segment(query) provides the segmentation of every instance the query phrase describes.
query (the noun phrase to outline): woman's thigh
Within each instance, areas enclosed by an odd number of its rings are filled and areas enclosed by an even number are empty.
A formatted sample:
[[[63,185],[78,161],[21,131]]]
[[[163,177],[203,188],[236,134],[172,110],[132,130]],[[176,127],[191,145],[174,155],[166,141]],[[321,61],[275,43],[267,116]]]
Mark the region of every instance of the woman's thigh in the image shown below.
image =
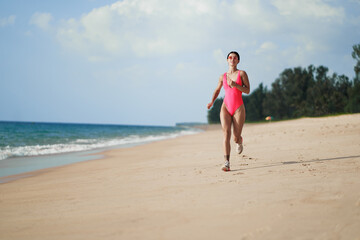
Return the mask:
[[[243,127],[245,120],[246,115],[245,108],[244,104],[238,108],[234,114],[233,119],[233,128],[234,132],[235,142],[239,142],[241,135]]]
[[[222,104],[221,110],[220,113],[220,119],[223,131],[229,132],[229,131],[231,132],[232,117],[226,108],[225,104]]]

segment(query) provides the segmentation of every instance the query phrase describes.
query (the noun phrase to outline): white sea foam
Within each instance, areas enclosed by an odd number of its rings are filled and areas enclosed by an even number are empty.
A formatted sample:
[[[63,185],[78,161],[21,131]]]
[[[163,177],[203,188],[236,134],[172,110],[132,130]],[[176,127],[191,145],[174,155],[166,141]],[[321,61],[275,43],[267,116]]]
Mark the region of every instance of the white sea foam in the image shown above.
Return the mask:
[[[201,130],[190,129],[192,130],[186,130],[175,133],[158,135],[141,136],[133,135],[123,138],[103,140],[101,139],[78,139],[71,143],[65,144],[39,145],[30,146],[10,147],[9,146],[0,148],[0,160],[2,160],[13,157],[17,157],[34,156],[54,154],[73,152],[81,151],[85,151],[95,149],[112,147],[119,146],[124,146],[134,144],[139,144],[173,138],[183,135],[188,135],[197,133]]]

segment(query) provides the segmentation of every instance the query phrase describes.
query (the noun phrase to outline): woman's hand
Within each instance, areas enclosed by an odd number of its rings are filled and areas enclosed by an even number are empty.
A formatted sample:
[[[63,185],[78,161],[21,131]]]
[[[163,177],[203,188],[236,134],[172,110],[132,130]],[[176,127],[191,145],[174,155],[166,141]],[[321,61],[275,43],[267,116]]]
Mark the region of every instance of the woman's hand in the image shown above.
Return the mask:
[[[229,78],[227,78],[227,82],[229,87],[231,88],[236,87],[236,82],[232,80]]]
[[[207,104],[207,109],[210,109],[212,107],[213,103],[213,102]]]
[[[236,82],[232,80],[228,75],[226,79],[227,81],[227,83],[230,88],[232,88],[236,86]]]

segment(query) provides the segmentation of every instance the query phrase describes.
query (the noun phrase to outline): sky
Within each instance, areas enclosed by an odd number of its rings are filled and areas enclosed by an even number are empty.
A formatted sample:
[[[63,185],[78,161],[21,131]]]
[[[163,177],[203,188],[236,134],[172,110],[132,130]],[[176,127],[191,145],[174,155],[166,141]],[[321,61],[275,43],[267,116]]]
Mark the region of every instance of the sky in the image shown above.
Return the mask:
[[[151,125],[171,126],[181,122],[207,122],[207,106],[210,101],[221,74],[228,70],[226,55],[233,50],[240,52],[241,61],[237,68],[247,71],[252,91],[262,83],[271,90],[271,85],[285,68],[316,66],[327,66],[330,73],[344,74],[353,80],[355,60],[351,58],[352,46],[360,43],[360,0],[126,0],[119,1],[101,0],[48,0],[0,0],[0,120],[11,121],[25,121]],[[219,97],[225,96],[223,89]]]

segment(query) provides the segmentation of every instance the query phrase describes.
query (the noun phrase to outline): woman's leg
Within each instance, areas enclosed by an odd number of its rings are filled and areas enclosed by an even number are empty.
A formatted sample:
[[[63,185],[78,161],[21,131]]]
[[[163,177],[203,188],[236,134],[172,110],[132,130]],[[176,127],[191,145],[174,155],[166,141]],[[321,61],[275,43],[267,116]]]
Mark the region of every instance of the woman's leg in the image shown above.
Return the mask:
[[[245,110],[244,104],[237,109],[233,116],[233,127],[234,139],[235,143],[237,143],[241,144],[242,142],[242,135],[241,137],[243,127],[245,120],[246,115]]]
[[[226,108],[225,104],[223,102],[220,113],[220,118],[223,132],[224,136],[223,146],[224,148],[224,156],[226,159],[224,160],[229,160],[230,152],[230,145],[231,131],[232,117]]]

